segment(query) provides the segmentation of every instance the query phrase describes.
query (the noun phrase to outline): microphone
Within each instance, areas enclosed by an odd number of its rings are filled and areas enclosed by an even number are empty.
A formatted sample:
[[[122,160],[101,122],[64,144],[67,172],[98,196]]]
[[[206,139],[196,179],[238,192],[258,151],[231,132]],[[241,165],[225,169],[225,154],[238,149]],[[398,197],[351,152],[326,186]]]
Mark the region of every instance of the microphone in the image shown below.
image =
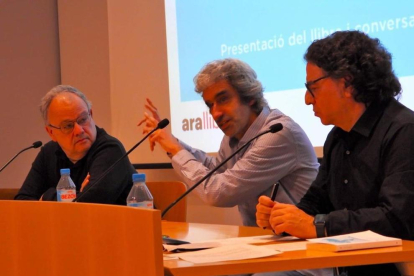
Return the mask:
[[[36,148],[40,148],[38,147],[42,146],[42,142],[41,141],[37,141],[33,143],[31,147]]]
[[[254,140],[265,134],[269,133],[275,133],[283,129],[283,125],[281,123],[277,123],[270,126],[269,129],[259,134],[252,138],[238,149],[232,154],[218,165],[195,184],[172,203],[163,211],[161,217],[163,218],[168,211],[174,206],[183,198],[208,178],[215,172],[232,158],[243,149],[247,146]]]
[[[42,146],[42,142],[41,141],[37,141],[35,142],[30,146],[26,148],[25,148],[19,152],[10,160],[0,169],[0,172],[2,172],[15,158],[23,152],[29,149],[34,148],[40,148],[38,147]]]
[[[166,127],[169,123],[169,120],[165,118],[165,119],[162,120],[158,123],[157,128],[152,131],[151,132],[151,133],[158,129],[162,129]]]
[[[283,125],[280,123],[276,123],[278,124],[274,124],[269,127],[269,132],[274,133],[275,133],[283,129]],[[257,137],[259,137],[258,135]]]
[[[137,147],[144,141],[154,132],[159,129],[163,129],[164,128],[169,124],[169,120],[165,118],[159,122],[156,128],[155,128],[151,131],[136,144],[127,152],[122,156],[100,176],[95,182],[90,185],[85,186],[87,189],[80,195],[73,200],[73,202],[77,202],[87,191],[101,181],[118,163],[124,158],[128,155]]]

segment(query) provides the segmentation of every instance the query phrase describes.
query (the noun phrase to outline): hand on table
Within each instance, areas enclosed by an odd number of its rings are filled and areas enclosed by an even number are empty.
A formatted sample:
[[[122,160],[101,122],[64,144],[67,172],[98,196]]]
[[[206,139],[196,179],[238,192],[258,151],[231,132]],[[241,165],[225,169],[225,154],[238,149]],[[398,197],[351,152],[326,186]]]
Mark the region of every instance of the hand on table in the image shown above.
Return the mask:
[[[272,209],[275,204],[269,197],[265,196],[261,196],[259,199],[259,203],[256,206],[256,221],[257,225],[263,229],[267,229],[266,228],[270,229],[271,227],[270,223],[269,221]]]
[[[307,214],[303,211],[295,206],[295,205],[276,202],[271,201],[270,197],[261,196],[257,205],[256,220],[259,227],[266,228],[271,227],[276,234],[279,235],[283,233],[287,233],[298,238],[317,238],[315,227],[313,223],[314,217]]]

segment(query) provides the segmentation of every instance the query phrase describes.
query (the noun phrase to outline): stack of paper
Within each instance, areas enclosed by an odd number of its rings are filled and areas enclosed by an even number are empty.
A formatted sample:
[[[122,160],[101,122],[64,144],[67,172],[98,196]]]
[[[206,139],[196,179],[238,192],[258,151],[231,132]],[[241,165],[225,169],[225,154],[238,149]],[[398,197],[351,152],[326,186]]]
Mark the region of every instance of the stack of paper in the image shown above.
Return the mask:
[[[171,254],[165,255],[168,256],[165,260],[171,259],[171,256],[177,257],[181,259],[195,263],[202,263],[237,260],[259,258],[280,254],[281,252],[275,249],[252,245],[253,244],[260,244],[267,243],[279,240],[285,240],[298,239],[293,237],[284,237],[273,235],[267,235],[263,236],[243,237],[217,240],[200,242],[188,244],[176,245],[164,245],[164,248],[170,252],[178,252],[193,251],[203,249],[202,251]]]
[[[173,255],[181,259],[195,263],[205,263],[225,261],[239,260],[266,257],[282,253],[282,252],[269,249],[265,247],[257,246],[246,244],[236,244],[232,245],[228,245],[195,252],[179,253]]]

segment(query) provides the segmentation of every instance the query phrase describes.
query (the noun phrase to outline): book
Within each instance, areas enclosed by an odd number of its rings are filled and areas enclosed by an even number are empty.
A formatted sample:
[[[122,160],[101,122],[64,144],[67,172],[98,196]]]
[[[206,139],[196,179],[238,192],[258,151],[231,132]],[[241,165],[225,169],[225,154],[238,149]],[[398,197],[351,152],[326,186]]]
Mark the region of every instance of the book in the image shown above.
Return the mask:
[[[402,239],[384,236],[368,230],[366,231],[348,234],[326,237],[322,238],[308,239],[307,250],[327,251],[336,252],[352,250],[375,248],[383,247],[400,246],[402,243]]]

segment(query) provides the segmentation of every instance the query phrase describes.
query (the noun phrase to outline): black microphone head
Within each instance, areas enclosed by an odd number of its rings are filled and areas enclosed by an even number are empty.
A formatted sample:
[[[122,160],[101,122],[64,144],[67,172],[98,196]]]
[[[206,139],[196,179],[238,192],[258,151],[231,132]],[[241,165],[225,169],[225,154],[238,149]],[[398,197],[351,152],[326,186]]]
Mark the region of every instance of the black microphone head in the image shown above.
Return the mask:
[[[33,143],[33,148],[37,148],[41,146],[42,146],[42,142],[41,141],[37,141]]]
[[[169,120],[166,118],[162,120],[158,123],[157,127],[158,129],[162,129],[166,127],[169,123]]]
[[[276,123],[278,124],[271,125],[269,128],[269,129],[271,133],[275,133],[283,129],[283,125],[280,123]]]

